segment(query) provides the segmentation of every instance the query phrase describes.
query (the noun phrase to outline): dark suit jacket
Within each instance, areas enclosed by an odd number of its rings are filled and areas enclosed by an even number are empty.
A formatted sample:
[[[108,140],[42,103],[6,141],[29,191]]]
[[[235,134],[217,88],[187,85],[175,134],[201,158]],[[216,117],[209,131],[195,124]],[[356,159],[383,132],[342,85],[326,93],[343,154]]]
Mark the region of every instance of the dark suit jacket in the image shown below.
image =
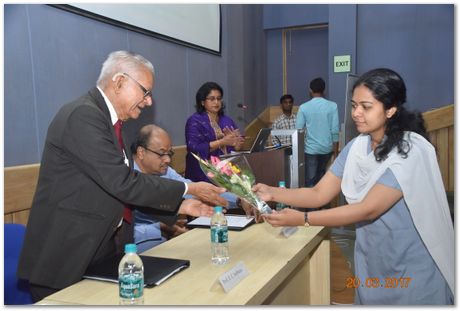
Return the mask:
[[[61,108],[49,126],[43,153],[37,187],[32,205],[23,247],[18,268],[18,277],[28,280],[32,283],[57,289],[61,289],[79,281],[89,265],[107,255],[113,248],[113,236],[123,214],[124,204],[150,207],[171,215],[175,214],[179,207],[185,188],[183,183],[135,172],[124,164],[124,160],[111,121],[109,111],[99,90],[94,88],[85,95]],[[129,148],[125,148],[129,158],[131,158]]]

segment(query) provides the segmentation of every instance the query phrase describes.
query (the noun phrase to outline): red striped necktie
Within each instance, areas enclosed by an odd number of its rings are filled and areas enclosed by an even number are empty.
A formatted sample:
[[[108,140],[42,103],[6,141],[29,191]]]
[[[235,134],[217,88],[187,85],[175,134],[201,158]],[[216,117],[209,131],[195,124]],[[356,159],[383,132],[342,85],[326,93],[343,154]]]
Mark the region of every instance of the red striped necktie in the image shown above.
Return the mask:
[[[120,147],[123,154],[124,145],[122,136],[121,132],[122,126],[122,122],[123,121],[119,120],[114,124],[114,128]],[[132,221],[132,211],[130,207],[129,209],[129,206],[125,204],[124,212],[123,216],[124,220],[131,224]]]

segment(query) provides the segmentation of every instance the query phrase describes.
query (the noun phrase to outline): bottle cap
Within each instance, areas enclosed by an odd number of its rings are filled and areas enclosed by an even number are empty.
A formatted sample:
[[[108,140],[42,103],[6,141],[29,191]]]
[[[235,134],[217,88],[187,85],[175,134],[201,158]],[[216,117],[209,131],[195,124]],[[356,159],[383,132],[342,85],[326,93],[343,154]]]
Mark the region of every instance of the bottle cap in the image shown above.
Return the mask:
[[[137,245],[135,244],[125,244],[125,253],[137,253]]]
[[[214,212],[217,213],[221,213],[222,211],[222,206],[215,206],[214,208]]]
[[[285,187],[285,181],[279,181],[279,187]]]

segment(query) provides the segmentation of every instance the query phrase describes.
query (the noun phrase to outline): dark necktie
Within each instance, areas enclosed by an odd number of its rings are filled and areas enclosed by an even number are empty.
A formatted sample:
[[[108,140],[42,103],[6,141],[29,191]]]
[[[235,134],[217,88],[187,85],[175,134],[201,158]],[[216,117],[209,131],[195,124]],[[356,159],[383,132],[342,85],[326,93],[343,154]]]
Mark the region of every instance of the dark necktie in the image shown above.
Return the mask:
[[[122,136],[121,132],[122,126],[122,122],[123,121],[119,120],[114,124],[114,129],[122,152],[123,154],[124,145]],[[127,204],[126,206],[125,204],[124,212],[123,216],[124,220],[131,224],[132,221],[132,211]]]

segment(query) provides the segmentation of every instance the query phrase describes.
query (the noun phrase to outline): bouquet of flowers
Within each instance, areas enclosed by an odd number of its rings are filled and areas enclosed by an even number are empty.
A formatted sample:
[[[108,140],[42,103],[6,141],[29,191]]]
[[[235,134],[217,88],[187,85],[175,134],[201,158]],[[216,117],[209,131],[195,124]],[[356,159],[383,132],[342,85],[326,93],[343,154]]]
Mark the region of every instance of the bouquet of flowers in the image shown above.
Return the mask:
[[[211,161],[204,160],[192,153],[192,154],[198,161],[202,170],[211,181],[218,186],[222,187],[253,205],[263,214],[270,214],[272,211],[266,202],[259,199],[251,189],[255,181],[255,178],[245,157],[232,157],[221,161],[218,157],[211,156]]]

